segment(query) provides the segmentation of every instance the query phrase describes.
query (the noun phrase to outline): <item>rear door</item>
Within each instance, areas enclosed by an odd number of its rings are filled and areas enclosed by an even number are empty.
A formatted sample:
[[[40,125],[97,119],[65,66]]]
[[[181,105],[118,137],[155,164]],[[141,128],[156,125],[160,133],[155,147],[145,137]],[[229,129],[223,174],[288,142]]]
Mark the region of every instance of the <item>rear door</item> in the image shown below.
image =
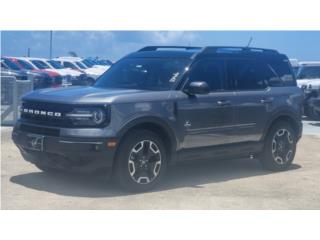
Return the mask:
[[[234,106],[235,112],[235,131],[234,142],[247,142],[260,140],[267,122],[268,117],[268,113],[272,107],[273,101],[274,100],[270,93],[269,82],[271,78],[277,78],[273,71],[267,63],[259,59],[242,59],[231,59],[227,61],[228,78],[235,83],[235,102]]]

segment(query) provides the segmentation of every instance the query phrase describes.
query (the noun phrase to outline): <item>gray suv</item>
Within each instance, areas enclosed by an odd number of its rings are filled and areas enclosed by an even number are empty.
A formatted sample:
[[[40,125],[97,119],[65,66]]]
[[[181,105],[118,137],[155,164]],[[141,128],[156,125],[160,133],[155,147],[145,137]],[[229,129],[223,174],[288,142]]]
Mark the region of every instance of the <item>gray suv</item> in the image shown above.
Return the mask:
[[[93,87],[74,87],[59,89],[46,89],[33,91],[22,98],[21,117],[16,124],[12,136],[13,140],[26,160],[34,164],[43,171],[64,170],[84,171],[111,168],[115,179],[124,189],[131,191],[146,191],[151,189],[163,178],[168,164],[191,159],[209,159],[244,157],[257,157],[266,169],[277,171],[286,170],[294,159],[297,141],[300,139],[302,130],[301,116],[303,93],[296,85],[295,77],[287,57],[274,50],[253,48],[231,47],[211,47],[149,46],[128,55],[117,62],[99,78]]]

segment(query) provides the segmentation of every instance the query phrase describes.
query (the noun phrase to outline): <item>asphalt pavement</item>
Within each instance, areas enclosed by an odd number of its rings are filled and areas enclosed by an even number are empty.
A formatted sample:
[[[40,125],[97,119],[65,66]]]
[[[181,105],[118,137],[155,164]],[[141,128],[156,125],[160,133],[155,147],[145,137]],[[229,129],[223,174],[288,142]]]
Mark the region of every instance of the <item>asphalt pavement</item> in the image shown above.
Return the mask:
[[[1,209],[320,209],[320,123],[306,120],[304,124],[304,134],[298,145],[297,152],[293,166],[287,171],[275,173],[263,170],[257,160],[243,159],[235,159],[223,161],[215,161],[211,159],[173,166],[169,168],[165,180],[156,190],[147,193],[129,194],[121,191],[112,183],[107,175],[85,175],[61,173],[50,174],[41,172],[33,165],[24,161],[19,152],[10,139],[12,128],[8,127],[1,127],[2,140],[1,147],[1,185],[2,189],[1,198]]]

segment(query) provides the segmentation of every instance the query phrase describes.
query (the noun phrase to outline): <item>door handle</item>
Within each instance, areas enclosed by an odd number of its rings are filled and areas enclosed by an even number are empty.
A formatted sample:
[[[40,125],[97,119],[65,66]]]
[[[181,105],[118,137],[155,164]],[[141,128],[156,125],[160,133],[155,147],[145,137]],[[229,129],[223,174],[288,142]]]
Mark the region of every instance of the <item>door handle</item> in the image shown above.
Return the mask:
[[[217,101],[217,104],[220,106],[227,106],[231,105],[231,101],[225,100],[221,100]]]
[[[263,104],[271,104],[273,101],[273,99],[262,99],[259,101]]]

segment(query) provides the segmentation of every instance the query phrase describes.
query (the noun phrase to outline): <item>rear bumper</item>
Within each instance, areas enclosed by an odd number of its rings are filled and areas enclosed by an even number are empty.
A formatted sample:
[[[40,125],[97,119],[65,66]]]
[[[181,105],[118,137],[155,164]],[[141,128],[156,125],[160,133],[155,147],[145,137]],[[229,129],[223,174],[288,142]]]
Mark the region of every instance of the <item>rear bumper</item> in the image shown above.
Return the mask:
[[[115,149],[107,148],[107,143],[109,139],[76,137],[58,137],[42,135],[37,135],[15,129],[13,130],[12,137],[13,141],[20,150],[25,160],[35,164],[38,163],[42,163],[53,168],[70,171],[90,172],[110,167],[112,166],[115,153]],[[32,140],[35,140],[34,136],[41,138],[43,138],[42,143],[42,147],[39,147],[36,151],[32,146]]]

